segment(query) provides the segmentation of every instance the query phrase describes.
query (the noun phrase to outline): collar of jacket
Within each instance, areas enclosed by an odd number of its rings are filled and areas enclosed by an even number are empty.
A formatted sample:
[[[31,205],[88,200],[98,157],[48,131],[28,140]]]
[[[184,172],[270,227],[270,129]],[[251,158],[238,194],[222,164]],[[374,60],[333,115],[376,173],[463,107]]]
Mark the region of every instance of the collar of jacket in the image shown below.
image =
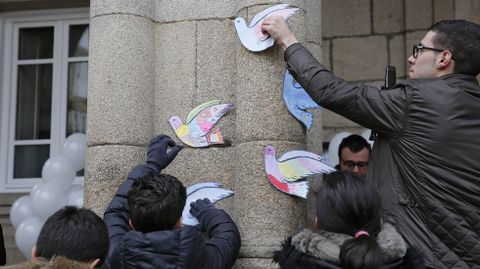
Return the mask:
[[[20,264],[2,267],[6,269],[52,269],[50,268],[59,269],[90,269],[89,264],[87,263],[71,260],[67,258],[60,256],[56,256],[50,260],[42,259],[44,258],[39,258],[34,261],[30,261]]]
[[[345,234],[336,233],[319,230],[313,231],[309,229],[304,229],[293,237],[291,243],[297,250],[304,253],[317,258],[336,263],[339,264],[339,255],[341,246],[346,240],[353,239],[353,236]],[[391,224],[385,223],[377,237],[377,241],[381,248],[384,259],[388,262],[403,257],[407,250],[407,245],[402,237]]]

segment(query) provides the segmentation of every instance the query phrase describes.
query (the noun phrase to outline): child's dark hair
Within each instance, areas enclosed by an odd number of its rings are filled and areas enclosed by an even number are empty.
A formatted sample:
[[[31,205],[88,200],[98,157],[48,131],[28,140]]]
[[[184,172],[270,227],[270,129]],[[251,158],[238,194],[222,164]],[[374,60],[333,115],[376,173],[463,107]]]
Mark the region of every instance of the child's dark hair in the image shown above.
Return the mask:
[[[383,260],[381,250],[376,240],[376,235],[380,232],[381,226],[381,203],[379,195],[375,189],[362,178],[350,172],[342,171],[338,171],[327,175],[317,195],[317,213],[319,228],[326,231],[348,234],[356,237],[346,241],[341,245],[339,258],[341,267],[348,269],[355,269],[366,268],[371,269],[378,268],[383,264]],[[361,235],[355,236],[359,231]]]
[[[90,262],[96,259],[100,259],[100,265],[104,260],[108,252],[109,244],[109,240],[107,228],[103,220],[92,211],[84,208],[77,208],[73,206],[66,206],[55,213],[47,219],[40,232],[36,245],[36,255],[49,260],[55,256],[63,256],[69,259],[82,262]]]
[[[156,231],[173,229],[180,218],[186,202],[186,190],[182,183],[175,177],[167,174],[157,174],[153,175],[148,175],[138,179],[132,186],[127,195],[130,219],[135,230],[146,233]]]

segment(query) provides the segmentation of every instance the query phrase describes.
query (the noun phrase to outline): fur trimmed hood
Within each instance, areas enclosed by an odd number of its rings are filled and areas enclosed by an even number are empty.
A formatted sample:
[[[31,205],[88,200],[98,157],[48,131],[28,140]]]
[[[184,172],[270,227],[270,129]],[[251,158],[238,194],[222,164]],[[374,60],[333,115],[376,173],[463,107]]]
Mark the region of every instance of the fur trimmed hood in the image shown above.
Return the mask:
[[[346,234],[334,233],[321,230],[315,231],[309,229],[305,229],[292,237],[291,244],[296,249],[301,252],[320,259],[338,264],[339,260],[340,247],[345,241],[354,238],[351,236]],[[391,224],[385,223],[377,237],[377,241],[381,249],[385,261],[389,261],[398,259],[404,257],[407,251],[407,244],[401,236]]]
[[[49,261],[42,258],[36,259],[35,261],[31,261],[20,264],[2,267],[0,268],[7,269],[90,269],[89,265],[86,263],[71,260],[64,257],[58,256],[53,258]]]

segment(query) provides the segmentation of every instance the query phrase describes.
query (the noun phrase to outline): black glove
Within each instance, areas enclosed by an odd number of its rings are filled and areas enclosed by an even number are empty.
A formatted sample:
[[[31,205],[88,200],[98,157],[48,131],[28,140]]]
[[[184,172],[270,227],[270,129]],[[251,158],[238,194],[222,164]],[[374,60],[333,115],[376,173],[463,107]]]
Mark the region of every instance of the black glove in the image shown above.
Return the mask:
[[[200,213],[206,209],[212,208],[216,208],[214,204],[207,198],[203,198],[205,199],[199,199],[194,202],[193,201],[190,205],[191,207],[190,209],[190,213],[193,215],[191,216],[197,217]]]
[[[147,164],[154,165],[157,170],[159,171],[167,167],[171,163],[178,153],[183,147],[181,145],[177,145],[169,136],[163,135],[159,135],[151,140],[148,146],[147,159]],[[171,148],[169,152],[167,151],[170,146]]]

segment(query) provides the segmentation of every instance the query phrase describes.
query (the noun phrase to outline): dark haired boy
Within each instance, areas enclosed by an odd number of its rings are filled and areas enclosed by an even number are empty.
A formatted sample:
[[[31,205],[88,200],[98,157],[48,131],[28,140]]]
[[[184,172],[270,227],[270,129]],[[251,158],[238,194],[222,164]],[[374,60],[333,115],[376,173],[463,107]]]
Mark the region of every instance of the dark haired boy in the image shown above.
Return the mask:
[[[105,212],[104,219],[108,227],[110,239],[110,249],[105,268],[194,268],[223,269],[232,268],[240,247],[240,237],[237,227],[227,213],[217,208],[207,200],[198,200],[191,205],[190,213],[199,220],[200,226],[181,226],[181,216],[186,200],[186,189],[176,177],[160,173],[175,157],[182,148],[167,136],[162,135],[152,139],[148,147],[147,162],[134,168],[123,185],[119,189]],[[205,240],[202,234],[205,230],[210,240]]]
[[[92,211],[84,208],[77,208],[73,206],[66,206],[56,212],[47,219],[40,232],[36,245],[32,250],[32,261],[22,264],[5,267],[3,268],[68,268],[93,268],[101,265],[108,253],[108,233],[107,228],[103,220]]]

